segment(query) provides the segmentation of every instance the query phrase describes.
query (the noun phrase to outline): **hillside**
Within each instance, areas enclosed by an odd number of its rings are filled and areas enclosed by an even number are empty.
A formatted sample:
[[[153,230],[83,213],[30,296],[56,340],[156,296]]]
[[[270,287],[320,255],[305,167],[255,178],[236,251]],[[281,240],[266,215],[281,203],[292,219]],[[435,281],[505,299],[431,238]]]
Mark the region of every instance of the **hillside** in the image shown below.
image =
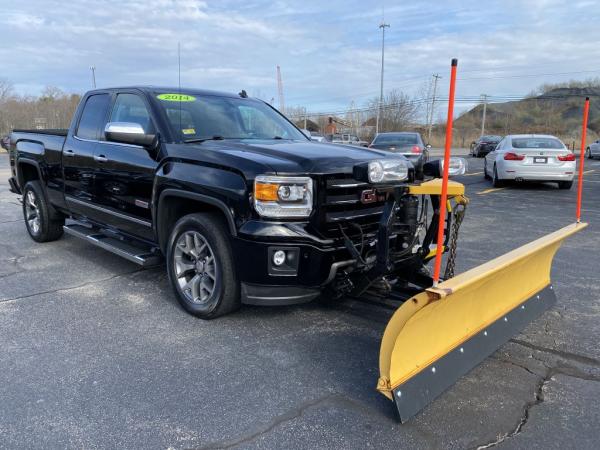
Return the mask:
[[[567,144],[581,135],[581,128],[584,97],[591,96],[589,123],[588,128],[592,136],[600,134],[600,87],[566,87],[551,89],[541,95],[535,96],[521,100],[501,103],[488,103],[486,117],[486,133],[501,135],[519,133],[546,133],[560,136]],[[462,136],[469,136],[481,129],[482,105],[478,106],[464,113],[454,121],[455,127]]]

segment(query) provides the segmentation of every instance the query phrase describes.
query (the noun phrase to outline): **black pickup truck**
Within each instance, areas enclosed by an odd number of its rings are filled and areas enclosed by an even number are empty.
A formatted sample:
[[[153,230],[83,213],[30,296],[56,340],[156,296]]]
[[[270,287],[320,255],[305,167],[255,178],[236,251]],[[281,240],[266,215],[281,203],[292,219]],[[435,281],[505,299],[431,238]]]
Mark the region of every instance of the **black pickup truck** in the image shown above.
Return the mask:
[[[438,185],[432,186],[428,178],[439,177],[439,162],[415,163],[389,152],[313,142],[270,105],[241,93],[231,94],[200,90],[135,87],[94,90],[84,95],[68,130],[14,130],[10,136],[11,190],[21,195],[27,231],[36,242],[56,241],[65,231],[146,267],[165,261],[170,281],[181,305],[190,313],[207,319],[235,310],[241,304],[290,304],[310,301],[327,289],[329,297],[363,292],[376,282],[393,273],[399,284],[425,287],[432,282],[424,268],[435,240]],[[427,225],[429,202],[433,212]]]

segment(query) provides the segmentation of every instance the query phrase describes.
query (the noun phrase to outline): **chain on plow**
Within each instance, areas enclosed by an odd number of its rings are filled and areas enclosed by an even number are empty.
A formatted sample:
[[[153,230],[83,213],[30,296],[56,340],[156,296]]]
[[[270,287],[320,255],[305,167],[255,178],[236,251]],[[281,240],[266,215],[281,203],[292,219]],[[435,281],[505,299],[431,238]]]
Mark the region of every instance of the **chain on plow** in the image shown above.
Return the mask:
[[[464,218],[468,201],[463,196],[457,203],[452,212],[452,216],[450,232],[448,243],[448,251],[447,262],[444,275],[444,279],[452,278],[455,274],[455,268],[457,245],[459,230],[462,222]]]

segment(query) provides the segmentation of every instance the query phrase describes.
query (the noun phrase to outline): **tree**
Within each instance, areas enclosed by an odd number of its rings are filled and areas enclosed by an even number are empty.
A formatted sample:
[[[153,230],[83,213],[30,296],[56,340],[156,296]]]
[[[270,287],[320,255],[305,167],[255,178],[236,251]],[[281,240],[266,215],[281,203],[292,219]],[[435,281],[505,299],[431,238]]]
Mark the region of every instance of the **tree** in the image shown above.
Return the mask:
[[[398,131],[412,126],[418,117],[419,105],[406,94],[399,90],[395,89],[385,94],[382,103],[379,124],[379,130],[383,132],[388,131]],[[376,119],[379,103],[379,98],[375,97],[368,101],[369,116],[368,122],[373,124],[373,119]]]

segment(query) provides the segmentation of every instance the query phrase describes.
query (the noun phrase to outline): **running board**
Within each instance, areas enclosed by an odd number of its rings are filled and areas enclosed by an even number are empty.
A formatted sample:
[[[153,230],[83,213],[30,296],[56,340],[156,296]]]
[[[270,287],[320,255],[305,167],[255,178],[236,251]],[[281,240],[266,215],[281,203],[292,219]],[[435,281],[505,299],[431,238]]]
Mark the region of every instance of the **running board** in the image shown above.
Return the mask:
[[[79,224],[69,224],[62,227],[67,234],[83,239],[88,242],[124,258],[143,267],[147,267],[159,265],[163,262],[162,256],[154,252],[152,247],[116,238],[106,234],[96,228],[89,227]]]

